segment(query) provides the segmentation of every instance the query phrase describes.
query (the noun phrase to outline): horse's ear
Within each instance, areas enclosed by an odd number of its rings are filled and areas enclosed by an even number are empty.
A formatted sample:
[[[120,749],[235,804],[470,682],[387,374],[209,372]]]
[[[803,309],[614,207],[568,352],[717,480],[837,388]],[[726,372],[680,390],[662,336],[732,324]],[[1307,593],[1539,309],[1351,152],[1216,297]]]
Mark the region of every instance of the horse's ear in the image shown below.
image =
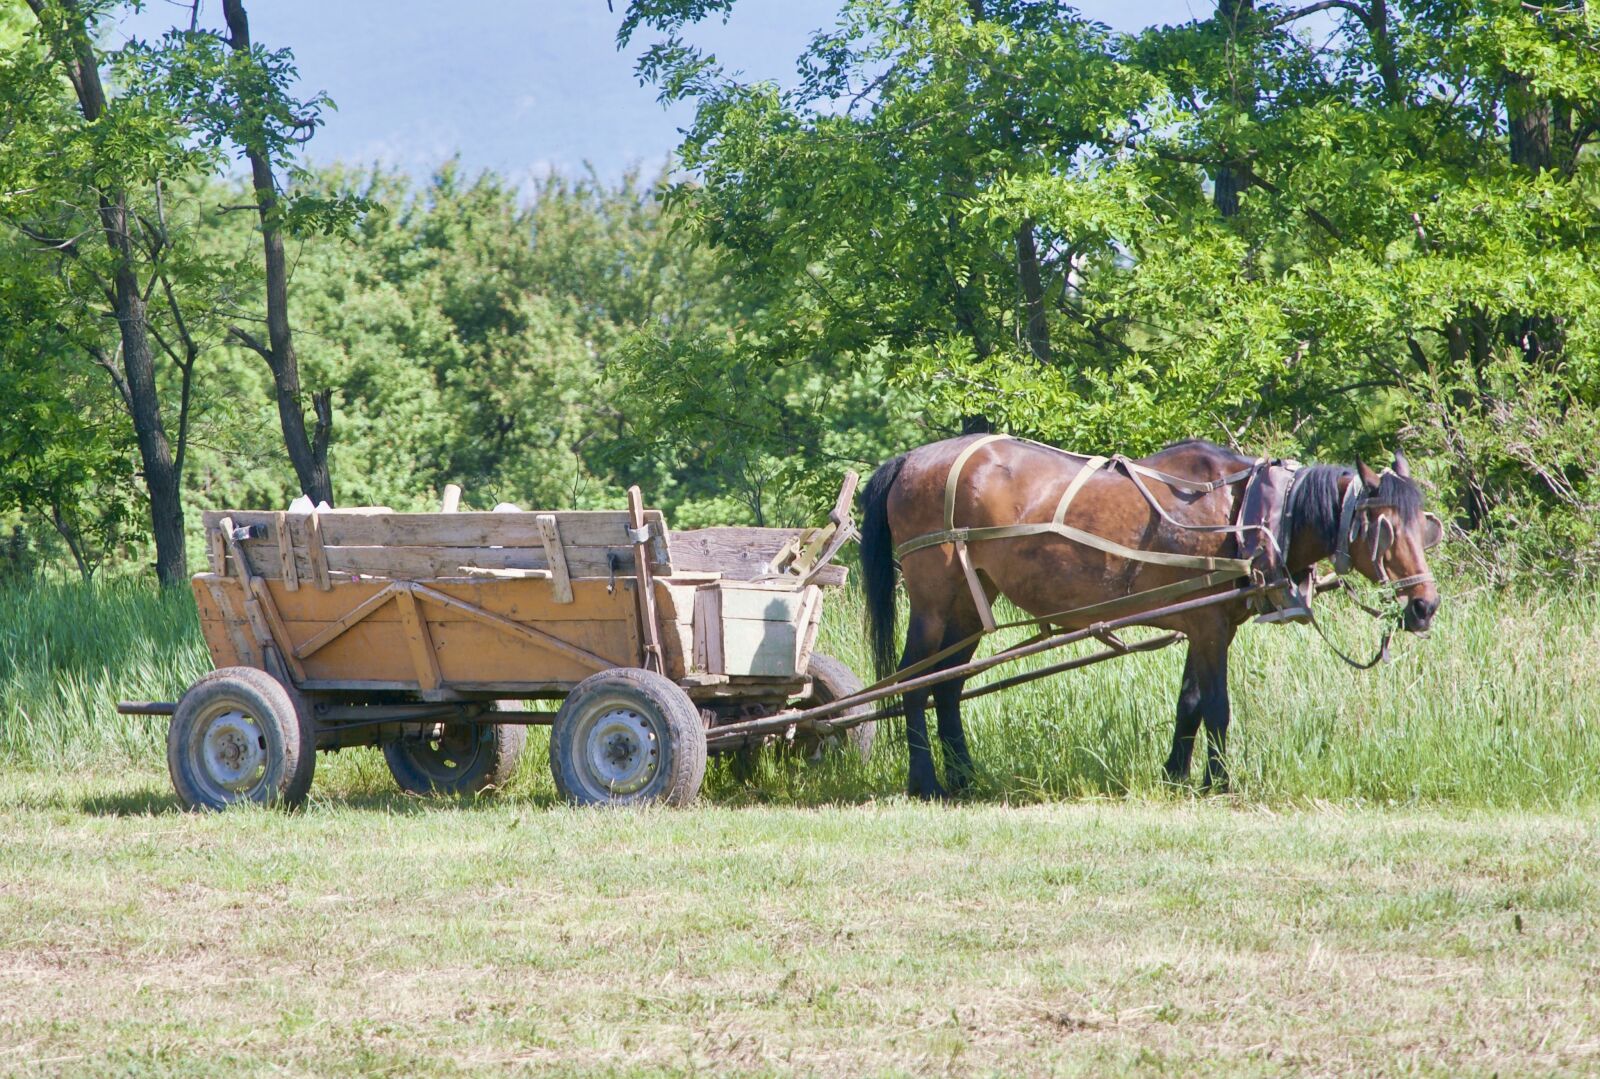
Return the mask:
[[[1411,479],[1408,463],[1403,453],[1397,450],[1395,453],[1392,469],[1394,473],[1402,478]]]
[[[1431,549],[1441,543],[1443,536],[1443,522],[1437,515],[1426,511],[1423,515],[1424,524],[1423,535],[1423,549]]]
[[[1369,468],[1359,457],[1356,462],[1356,468],[1359,477],[1367,492],[1375,492],[1380,485],[1380,477]]]

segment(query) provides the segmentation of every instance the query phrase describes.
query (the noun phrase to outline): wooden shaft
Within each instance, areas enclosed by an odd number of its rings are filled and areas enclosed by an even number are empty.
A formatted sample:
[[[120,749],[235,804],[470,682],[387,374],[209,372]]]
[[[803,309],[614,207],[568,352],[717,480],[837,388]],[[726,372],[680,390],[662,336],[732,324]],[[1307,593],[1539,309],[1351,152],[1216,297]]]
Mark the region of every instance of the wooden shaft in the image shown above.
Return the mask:
[[[441,513],[453,513],[458,512],[462,493],[462,489],[458,484],[450,483],[445,485],[442,496]]]
[[[128,715],[159,715],[170,716],[176,713],[176,702],[156,701],[119,701],[116,706],[116,710],[119,714]]]
[[[1194,599],[1096,624],[1087,628],[1054,635],[1032,643],[1021,645],[954,667],[857,693],[811,708],[723,726],[712,732],[720,738],[741,734],[768,733],[784,729],[788,726],[839,714],[857,706],[974,674],[1006,662],[1058,648],[1109,632],[1196,609],[1245,598],[1265,590],[1265,585],[1253,585],[1221,594]],[[852,726],[873,717],[850,717]],[[1134,649],[1124,648],[1112,652],[1117,655]]]

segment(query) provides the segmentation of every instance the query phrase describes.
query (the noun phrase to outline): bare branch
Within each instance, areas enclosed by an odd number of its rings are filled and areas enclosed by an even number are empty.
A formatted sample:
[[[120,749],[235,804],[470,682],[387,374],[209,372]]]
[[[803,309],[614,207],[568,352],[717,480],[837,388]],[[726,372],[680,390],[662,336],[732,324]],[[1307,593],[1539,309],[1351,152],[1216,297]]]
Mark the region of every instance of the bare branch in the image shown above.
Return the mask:
[[[238,326],[229,326],[229,334],[254,351],[259,355],[271,366],[275,364],[275,358],[271,350],[252,335]]]
[[[107,354],[103,347],[90,345],[86,348],[91,357],[96,363],[107,371],[125,406],[131,414],[133,410],[133,400],[131,390],[121,370],[117,367],[114,357]]]
[[[1372,15],[1370,10],[1350,0],[1319,0],[1319,2],[1283,14],[1272,20],[1271,25],[1275,27],[1283,25],[1322,11],[1333,9],[1344,9],[1356,15],[1369,29],[1372,24]]]

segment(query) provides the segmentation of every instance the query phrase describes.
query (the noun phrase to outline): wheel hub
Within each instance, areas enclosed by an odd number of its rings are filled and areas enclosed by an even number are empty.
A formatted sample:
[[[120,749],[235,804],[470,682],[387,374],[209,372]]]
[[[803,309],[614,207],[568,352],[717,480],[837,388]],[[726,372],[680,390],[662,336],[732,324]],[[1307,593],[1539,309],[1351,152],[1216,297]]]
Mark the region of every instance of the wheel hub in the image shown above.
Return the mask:
[[[591,772],[602,787],[613,794],[630,794],[645,786],[655,773],[659,759],[659,744],[655,732],[643,716],[627,708],[616,708],[598,717],[590,728],[586,740],[585,753]]]
[[[244,791],[254,786],[265,763],[266,755],[263,733],[254,720],[241,711],[234,710],[217,715],[207,727],[202,743],[202,756],[207,772],[218,785],[232,792]]]

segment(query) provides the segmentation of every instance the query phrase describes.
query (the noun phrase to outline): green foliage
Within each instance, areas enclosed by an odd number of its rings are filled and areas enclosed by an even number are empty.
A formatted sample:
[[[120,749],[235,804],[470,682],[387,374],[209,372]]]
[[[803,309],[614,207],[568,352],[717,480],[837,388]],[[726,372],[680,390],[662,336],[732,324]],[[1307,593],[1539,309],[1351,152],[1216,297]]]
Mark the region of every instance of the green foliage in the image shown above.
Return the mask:
[[[1084,448],[1140,452],[1190,434],[1281,452],[1346,459],[1406,443],[1488,561],[1504,545],[1514,566],[1566,573],[1595,570],[1600,464],[1591,435],[1600,417],[1600,284],[1589,259],[1600,220],[1600,175],[1591,143],[1600,129],[1600,53],[1590,12],[1488,0],[1341,6],[1314,41],[1300,9],[1222,3],[1216,16],[1120,37],[1053,3],[847,0],[834,30],[817,35],[801,58],[797,87],[743,83],[672,34],[708,12],[695,3],[634,4],[625,27],[670,35],[644,53],[639,70],[668,97],[694,99],[698,114],[679,152],[691,175],[672,190],[673,203],[739,284],[750,310],[726,341],[686,335],[638,351],[630,382],[658,401],[739,401],[760,420],[743,453],[778,457],[799,473],[822,460],[774,420],[792,369],[802,366],[830,375],[879,364],[902,397],[865,422],[901,433],[907,418],[947,433],[975,421]],[[662,412],[656,438],[704,443],[705,422],[675,404]]]

